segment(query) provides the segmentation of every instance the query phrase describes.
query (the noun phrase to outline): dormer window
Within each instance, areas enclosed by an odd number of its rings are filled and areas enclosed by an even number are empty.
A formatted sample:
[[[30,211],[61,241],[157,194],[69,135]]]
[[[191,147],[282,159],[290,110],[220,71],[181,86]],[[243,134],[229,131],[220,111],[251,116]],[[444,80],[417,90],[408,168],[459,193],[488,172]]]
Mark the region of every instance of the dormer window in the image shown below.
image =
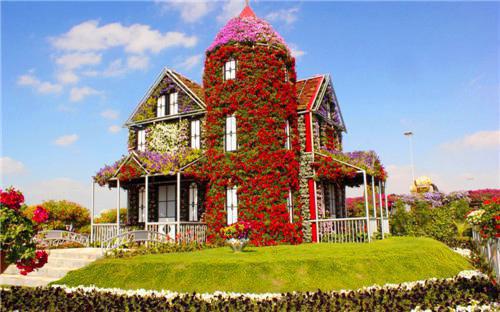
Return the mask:
[[[174,115],[178,113],[178,93],[176,92],[169,94],[169,115]]]
[[[232,59],[230,59],[225,63],[224,68],[224,79],[225,81],[235,79],[236,77],[236,60]]]
[[[144,130],[139,130],[137,133],[137,150],[141,152],[144,152],[146,149],[146,131]]]
[[[166,106],[166,97],[165,95],[161,95],[161,96],[157,98],[157,117],[161,117],[165,116]]]
[[[285,129],[285,148],[287,149],[291,149],[290,133],[290,129],[289,122],[290,121],[286,120]]]
[[[225,137],[225,150],[228,151],[235,151],[237,148],[237,142],[236,121],[236,117],[234,116],[228,116],[227,118],[226,116]]]

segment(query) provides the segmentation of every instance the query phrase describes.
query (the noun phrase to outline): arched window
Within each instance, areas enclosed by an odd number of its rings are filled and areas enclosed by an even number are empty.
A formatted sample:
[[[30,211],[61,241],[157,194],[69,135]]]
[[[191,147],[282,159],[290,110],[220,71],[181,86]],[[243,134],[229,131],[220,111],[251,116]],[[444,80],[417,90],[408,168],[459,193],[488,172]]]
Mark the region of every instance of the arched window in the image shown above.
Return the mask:
[[[286,138],[285,143],[285,148],[287,149],[291,149],[290,133],[290,129],[289,120],[286,120],[285,129],[285,134]]]
[[[235,60],[231,58],[225,63],[224,68],[224,79],[225,81],[229,80],[237,78],[236,77],[236,60]]]
[[[190,184],[189,191],[189,221],[198,221],[198,189],[197,184],[193,182],[193,183]]]

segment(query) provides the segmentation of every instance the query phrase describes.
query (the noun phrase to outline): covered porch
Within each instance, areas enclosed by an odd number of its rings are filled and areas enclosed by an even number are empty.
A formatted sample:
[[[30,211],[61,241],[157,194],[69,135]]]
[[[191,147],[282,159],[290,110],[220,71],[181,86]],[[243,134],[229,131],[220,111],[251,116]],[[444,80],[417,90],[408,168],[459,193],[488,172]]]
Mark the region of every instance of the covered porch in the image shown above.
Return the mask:
[[[166,239],[171,242],[192,242],[205,243],[207,226],[203,221],[205,208],[203,201],[206,187],[204,183],[195,179],[184,171],[192,163],[168,174],[150,173],[137,158],[132,155],[123,161],[116,169],[112,177],[108,178],[105,185],[116,192],[116,223],[95,223],[96,184],[95,178],[92,182],[91,203],[91,234],[90,241],[98,245],[124,233],[139,230],[164,234]],[[120,210],[126,206],[126,222],[121,222]]]

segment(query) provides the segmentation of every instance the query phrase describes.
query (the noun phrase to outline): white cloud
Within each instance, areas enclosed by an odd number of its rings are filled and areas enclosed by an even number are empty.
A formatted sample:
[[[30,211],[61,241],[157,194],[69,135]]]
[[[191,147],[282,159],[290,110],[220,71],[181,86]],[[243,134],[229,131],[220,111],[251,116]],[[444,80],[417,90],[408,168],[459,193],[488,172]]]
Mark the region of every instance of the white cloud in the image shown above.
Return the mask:
[[[127,64],[128,68],[133,69],[146,69],[149,65],[149,57],[145,56],[132,55],[134,56],[129,56],[127,59]]]
[[[24,164],[21,162],[17,160],[13,159],[9,157],[0,157],[0,172],[2,176],[7,175],[13,175],[25,173],[26,169]]]
[[[56,77],[59,82],[63,84],[74,84],[78,82],[79,81],[79,77],[72,71],[68,70],[65,70],[58,73],[57,73]]]
[[[245,1],[243,0],[229,0],[223,4],[222,12],[217,16],[217,21],[221,23],[223,23],[232,18],[236,17],[242,11],[245,6]]]
[[[75,102],[77,102],[82,100],[87,96],[99,94],[100,92],[92,88],[88,87],[73,87],[70,91],[70,101]]]
[[[114,120],[118,118],[119,116],[119,112],[115,110],[110,109],[106,109],[108,110],[105,110],[100,113],[101,117],[106,118],[104,119]]]
[[[305,55],[306,53],[305,51],[301,50],[294,44],[289,44],[289,48],[290,46],[292,56],[296,58],[299,58]]]
[[[186,58],[184,61],[179,64],[179,67],[189,70],[196,66],[200,64],[202,59],[202,54],[198,54]]]
[[[57,64],[68,70],[76,69],[86,65],[96,65],[100,63],[103,57],[99,54],[94,53],[90,52],[84,53],[77,52],[79,53],[73,53],[65,54],[59,57],[55,60],[56,64]]]
[[[158,1],[157,3],[160,7],[163,12],[169,11],[171,9],[179,11],[182,19],[186,22],[191,23],[195,22],[199,20],[210,12],[213,8],[213,3],[208,1],[192,0],[172,0],[168,1]]]
[[[23,75],[21,75],[18,79],[17,84],[23,86],[29,86],[33,87],[36,91],[43,94],[56,93],[56,94],[61,92],[62,90],[62,86],[58,84],[50,83],[52,82],[42,81],[40,80],[35,76],[31,73]]]
[[[269,13],[266,17],[269,21],[282,21],[288,25],[289,25],[293,23],[297,20],[297,13],[299,12],[299,8],[295,7],[294,8],[284,9]]]
[[[121,127],[117,125],[111,125],[108,129],[109,132],[113,133],[117,133],[121,131]]]
[[[59,137],[55,140],[54,139],[54,144],[61,146],[68,146],[72,144],[78,140],[79,136],[75,134],[70,134],[72,135],[66,135]]]
[[[68,32],[57,37],[51,38],[52,45],[57,49],[65,51],[78,51],[82,52],[89,51],[100,51],[116,47],[123,47],[127,53],[141,53],[148,52],[157,53],[167,48],[176,47],[193,47],[197,42],[197,36],[189,36],[180,32],[171,32],[161,33],[160,31],[152,29],[149,25],[135,24],[129,26],[125,26],[120,23],[111,23],[100,26],[98,21],[90,20],[72,27]]]
[[[500,148],[500,130],[493,130],[491,131],[480,131],[463,137],[459,139],[455,140],[451,142],[447,142],[441,145],[442,148],[448,150],[458,150],[471,149],[475,150],[486,149],[495,149]]]

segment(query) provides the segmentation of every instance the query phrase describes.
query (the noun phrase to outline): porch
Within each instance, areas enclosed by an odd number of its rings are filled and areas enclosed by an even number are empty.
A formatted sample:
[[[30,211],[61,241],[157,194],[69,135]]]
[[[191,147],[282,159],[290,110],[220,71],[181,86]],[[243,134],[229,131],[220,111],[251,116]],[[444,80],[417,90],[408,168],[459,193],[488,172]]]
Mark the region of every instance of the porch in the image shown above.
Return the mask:
[[[131,179],[127,181],[121,181],[117,178],[110,179],[107,186],[116,191],[116,223],[95,223],[95,204],[96,184],[92,182],[91,213],[91,231],[90,242],[98,245],[122,234],[139,230],[162,234],[166,241],[181,243],[195,242],[202,243],[206,241],[207,225],[203,222],[204,214],[204,206],[203,201],[205,190],[204,184],[179,172],[173,175],[148,175]],[[123,206],[127,208],[126,223],[120,222],[120,210]],[[123,205],[122,192],[126,192],[125,199],[126,205]]]

